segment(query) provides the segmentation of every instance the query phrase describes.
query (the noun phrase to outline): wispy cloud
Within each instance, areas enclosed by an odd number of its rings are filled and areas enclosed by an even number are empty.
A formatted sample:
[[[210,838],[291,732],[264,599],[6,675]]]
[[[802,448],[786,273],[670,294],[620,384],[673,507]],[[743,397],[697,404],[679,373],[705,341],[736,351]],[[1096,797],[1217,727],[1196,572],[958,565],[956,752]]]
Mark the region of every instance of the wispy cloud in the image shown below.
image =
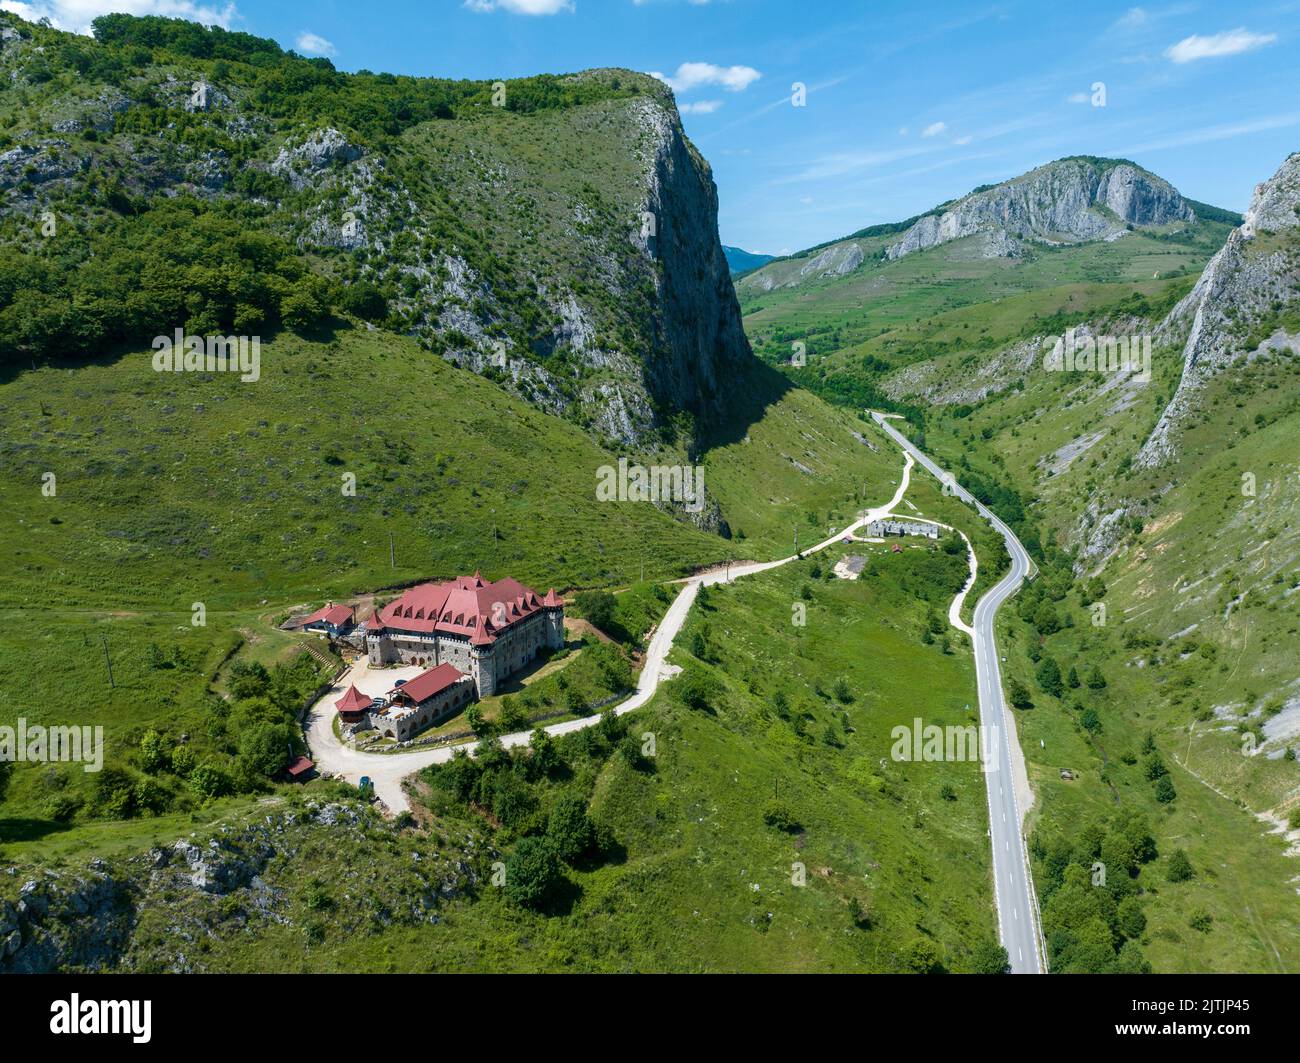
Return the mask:
[[[679,106],[680,113],[685,114],[710,114],[716,111],[723,105],[723,101],[714,99],[684,103]]]
[[[1175,63],[1186,63],[1201,59],[1235,55],[1254,50],[1276,42],[1277,34],[1253,34],[1242,27],[1208,36],[1191,35],[1168,48],[1165,54]]]
[[[1167,149],[1212,142],[1300,125],[1300,112],[1290,112],[1239,123],[1231,123],[1174,134],[1167,137],[1125,147],[1109,154],[1124,157]]]
[[[574,11],[574,3],[570,0],[464,0],[464,7],[472,11],[483,13],[489,13],[499,10],[517,14],[533,16],[545,16]]]
[[[928,125],[922,129],[921,136],[927,138],[937,136],[945,132],[947,128],[946,123],[942,121],[938,121]]]

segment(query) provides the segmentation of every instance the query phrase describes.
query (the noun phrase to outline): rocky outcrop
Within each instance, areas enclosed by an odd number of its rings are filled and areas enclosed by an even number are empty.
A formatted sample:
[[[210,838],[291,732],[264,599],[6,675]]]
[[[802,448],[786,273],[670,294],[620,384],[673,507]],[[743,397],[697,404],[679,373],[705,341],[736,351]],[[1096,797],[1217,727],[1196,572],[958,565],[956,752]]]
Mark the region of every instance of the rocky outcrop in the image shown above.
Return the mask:
[[[336,129],[330,127],[316,132],[299,144],[282,148],[276,158],[270,165],[270,171],[289,180],[297,190],[306,187],[318,175],[335,162],[348,163],[360,159],[363,153],[361,148],[349,142],[345,136]]]
[[[1248,213],[1207,266],[1197,284],[1161,324],[1157,335],[1166,339],[1183,335],[1183,369],[1178,388],[1134,461],[1137,466],[1151,468],[1168,462],[1177,454],[1176,430],[1196,406],[1196,395],[1207,381],[1231,366],[1288,346],[1267,325],[1269,315],[1300,298],[1300,242],[1293,238],[1300,229],[1300,155],[1291,154],[1273,178],[1257,187]],[[1259,336],[1261,325],[1268,336]]]
[[[1194,221],[1194,210],[1169,183],[1130,163],[1107,160],[1063,159],[991,188],[979,190],[917,221],[900,239],[886,248],[886,257],[893,260],[913,252],[979,234],[993,237],[985,242],[986,254],[1003,256],[1018,253],[1018,242],[1027,239],[1051,243],[1119,238],[1131,226],[1160,225],[1178,221]]]
[[[648,143],[648,165],[644,179],[643,216],[654,218],[652,230],[634,229],[631,240],[654,265],[656,294],[651,353],[644,363],[645,386],[651,400],[661,407],[688,411],[706,425],[724,410],[726,385],[754,359],[742,328],[740,311],[717,229],[718,198],[710,167],[685,137],[675,106],[665,100],[645,96],[634,102],[636,118]]]
[[[0,974],[81,971],[145,971],[190,972],[222,968],[221,949],[271,926],[300,927],[310,934],[323,932],[302,924],[312,911],[330,908],[330,924],[341,936],[399,925],[437,924],[440,908],[480,882],[479,860],[497,860],[499,854],[470,834],[437,849],[385,822],[355,802],[308,803],[303,807],[256,815],[246,822],[221,825],[209,838],[194,836],[108,862],[94,858],[78,869],[7,869],[0,873]],[[371,853],[367,861],[338,860],[338,851]],[[330,865],[328,876],[303,869]]]

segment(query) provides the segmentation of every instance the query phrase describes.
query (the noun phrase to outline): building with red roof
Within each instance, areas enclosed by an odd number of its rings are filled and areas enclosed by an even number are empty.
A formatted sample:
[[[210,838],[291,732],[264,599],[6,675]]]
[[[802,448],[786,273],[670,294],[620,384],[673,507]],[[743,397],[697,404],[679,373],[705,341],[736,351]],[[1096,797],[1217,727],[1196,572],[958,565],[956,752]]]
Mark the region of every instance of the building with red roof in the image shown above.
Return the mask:
[[[443,663],[418,675],[401,686],[395,686],[386,697],[387,707],[370,711],[370,722],[380,733],[388,735],[398,741],[405,741],[424,728],[435,724],[471,702],[476,697],[474,680],[450,664]]]
[[[325,633],[335,637],[345,634],[354,626],[354,609],[350,606],[330,602],[306,618],[301,625],[301,630]]]
[[[286,775],[290,781],[299,782],[304,781],[311,776],[315,768],[314,764],[308,757],[300,756],[291,761],[285,768]]]
[[[533,661],[539,653],[563,647],[563,602],[552,589],[543,599],[534,590],[509,577],[492,583],[477,573],[442,583],[428,583],[409,589],[400,598],[377,610],[365,627],[370,665],[399,664],[434,668],[445,663],[473,679],[479,697],[490,696],[505,679]]]
[[[350,685],[347,691],[341,699],[335,703],[340,718],[346,723],[356,723],[361,721],[367,711],[371,708],[372,699],[361,693],[354,685]]]

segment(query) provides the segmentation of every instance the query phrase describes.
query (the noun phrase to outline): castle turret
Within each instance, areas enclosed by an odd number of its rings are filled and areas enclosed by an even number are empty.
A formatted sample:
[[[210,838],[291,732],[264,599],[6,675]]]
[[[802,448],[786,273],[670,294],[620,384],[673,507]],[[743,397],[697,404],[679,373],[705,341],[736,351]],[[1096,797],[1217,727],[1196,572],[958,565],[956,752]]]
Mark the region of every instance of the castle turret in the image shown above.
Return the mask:
[[[548,592],[542,603],[545,616],[546,630],[546,644],[548,648],[555,651],[564,647],[564,604],[552,587]]]

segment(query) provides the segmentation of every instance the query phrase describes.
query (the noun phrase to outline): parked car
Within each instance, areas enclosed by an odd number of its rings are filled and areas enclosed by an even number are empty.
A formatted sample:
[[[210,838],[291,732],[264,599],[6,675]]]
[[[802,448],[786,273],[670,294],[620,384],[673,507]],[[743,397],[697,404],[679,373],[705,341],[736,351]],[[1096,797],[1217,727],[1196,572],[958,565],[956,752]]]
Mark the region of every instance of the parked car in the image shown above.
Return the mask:
[[[398,688],[405,685],[409,681],[405,679],[400,679],[394,682],[394,687]]]
[[[372,709],[381,709],[385,707],[387,703],[383,697],[376,697],[372,699],[371,706]]]

